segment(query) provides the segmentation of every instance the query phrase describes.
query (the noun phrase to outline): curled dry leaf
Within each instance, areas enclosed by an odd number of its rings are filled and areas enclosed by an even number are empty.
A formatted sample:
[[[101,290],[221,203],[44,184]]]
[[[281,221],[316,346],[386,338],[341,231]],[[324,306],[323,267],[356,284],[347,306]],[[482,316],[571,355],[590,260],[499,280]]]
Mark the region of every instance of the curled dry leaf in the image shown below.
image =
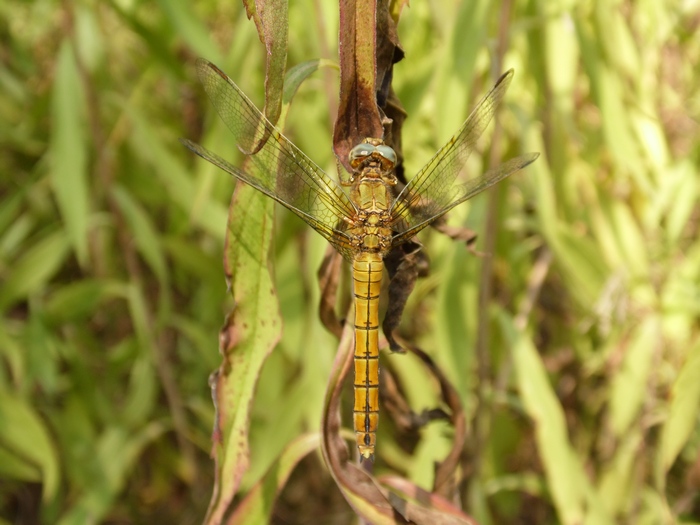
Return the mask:
[[[339,161],[348,172],[353,172],[348,156],[351,149],[368,137],[383,138],[383,127],[376,100],[376,15],[376,0],[342,0],[340,4],[340,40],[339,44],[340,64],[340,101],[333,139],[333,147]]]
[[[466,438],[466,417],[457,391],[452,385],[446,376],[429,355],[416,346],[407,346],[408,350],[419,358],[430,372],[439,382],[442,399],[450,410],[449,418],[454,430],[453,444],[447,457],[437,465],[433,491],[446,497],[451,497],[456,482],[455,475]],[[440,410],[432,415],[428,414],[428,418],[443,417],[445,412]]]
[[[471,525],[479,525],[476,521],[459,509],[449,500],[438,494],[429,492],[425,490],[404,478],[396,476],[389,475],[387,476],[381,476],[378,481],[383,485],[396,490],[403,494],[407,497],[420,502],[429,506],[433,509],[441,512],[445,518],[445,521],[438,521],[435,523],[454,523],[455,521],[447,521],[453,517],[457,523],[463,523]]]
[[[346,324],[344,328],[332,370],[326,393],[322,426],[322,451],[328,468],[346,500],[359,516],[371,523],[378,525],[402,523],[411,523],[429,525],[441,524],[450,525],[476,525],[473,519],[455,509],[444,506],[442,498],[418,498],[414,501],[391,491],[384,487],[372,476],[350,460],[348,448],[340,434],[341,424],[340,401],[344,382],[351,369],[353,354],[352,350],[353,334],[352,326]],[[452,392],[456,397],[456,392],[451,388],[440,373],[436,374],[440,380],[444,398],[453,411],[458,398],[453,399]],[[416,349],[417,354],[434,369],[434,365],[427,356]],[[452,417],[464,427],[464,417]],[[416,490],[412,493],[421,496]],[[403,487],[409,486],[408,481]]]
[[[319,309],[319,316],[324,326],[332,333],[340,338],[342,334],[342,323],[336,313],[336,303],[338,286],[342,264],[342,257],[332,246],[328,246],[320,268],[317,273],[321,294]]]
[[[389,289],[389,299],[387,309],[382,327],[385,336],[393,352],[404,352],[392,334],[399,324],[407,301],[415,285],[416,279],[427,275],[428,265],[428,258],[422,250],[422,246],[414,239],[394,248],[384,260],[390,278]]]
[[[464,242],[472,253],[476,253],[473,248],[478,235],[475,231],[465,227],[453,226],[448,225],[445,220],[439,220],[432,224],[434,228],[454,240]]]

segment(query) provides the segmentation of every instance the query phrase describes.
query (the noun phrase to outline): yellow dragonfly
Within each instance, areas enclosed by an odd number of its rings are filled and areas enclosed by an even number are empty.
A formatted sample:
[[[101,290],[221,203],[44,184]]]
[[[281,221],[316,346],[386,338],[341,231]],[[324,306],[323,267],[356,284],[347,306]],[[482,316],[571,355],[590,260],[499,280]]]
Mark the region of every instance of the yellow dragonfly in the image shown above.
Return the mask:
[[[319,233],[351,264],[355,310],[354,379],[354,427],[357,445],[362,458],[372,460],[374,456],[379,407],[379,336],[379,299],[385,256],[453,208],[528,165],[538,157],[537,153],[526,154],[510,160],[478,177],[461,183],[458,176],[479,138],[492,118],[512,79],[512,69],[502,75],[493,88],[480,102],[456,134],[399,192],[394,171],[397,161],[397,154],[379,138],[368,138],[349,152],[349,162],[353,169],[350,180],[341,184],[350,187],[347,192],[269,122],[228,76],[212,63],[200,58],[197,64],[199,77],[217,112],[233,134],[236,144],[250,161],[245,172],[194,142],[182,138],[183,144],[193,152],[290,209]]]

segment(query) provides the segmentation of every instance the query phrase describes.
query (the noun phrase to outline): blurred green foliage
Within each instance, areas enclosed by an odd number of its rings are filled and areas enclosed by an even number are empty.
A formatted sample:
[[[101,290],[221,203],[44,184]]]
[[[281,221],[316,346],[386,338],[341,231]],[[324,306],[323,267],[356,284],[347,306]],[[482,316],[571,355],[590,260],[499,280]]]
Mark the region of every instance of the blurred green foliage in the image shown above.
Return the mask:
[[[509,523],[700,523],[700,205],[700,2],[590,0],[514,2],[507,24],[500,22],[502,3],[477,0],[461,2],[415,2],[403,11],[399,28],[406,59],[395,68],[395,87],[409,115],[403,139],[408,175],[415,173],[459,126],[476,100],[494,81],[495,36],[504,30],[508,37],[502,68],[517,70],[501,117],[503,158],[524,151],[541,151],[540,160],[498,188],[495,199],[478,198],[453,213],[450,220],[480,230],[492,205],[500,226],[494,239],[492,296],[485,310],[477,307],[484,260],[433,231],[421,237],[432,260],[431,275],[417,286],[404,317],[405,333],[431,353],[460,390],[472,429],[463,501],[482,525]],[[0,523],[199,523],[204,515],[214,482],[210,455],[213,412],[207,377],[219,364],[217,336],[230,303],[221,265],[228,203],[234,186],[230,178],[194,158],[176,140],[183,135],[237,159],[193,76],[193,58],[202,55],[221,66],[261,107],[264,50],[238,2],[7,1],[0,5],[0,427]],[[273,260],[284,327],[283,338],[263,369],[254,403],[250,434],[252,461],[243,486],[250,487],[296,435],[319,428],[324,389],[336,342],[319,324],[316,273],[325,248],[324,241],[278,207]],[[325,169],[334,173],[331,134],[338,79],[326,68],[303,83],[287,117],[287,135]],[[331,490],[317,458],[290,479],[278,510],[286,521],[349,522],[352,512]],[[289,66],[314,58],[337,59],[337,7],[303,0],[290,5]],[[396,471],[429,488],[433,465],[449,446],[450,430],[435,422],[425,429],[415,454],[408,457],[382,428],[377,472]],[[412,359],[391,355],[384,362],[394,370],[415,410],[431,407],[437,395]],[[478,374],[477,331],[488,334],[487,373]],[[483,169],[490,151],[484,140],[483,157],[471,159],[470,172]]]

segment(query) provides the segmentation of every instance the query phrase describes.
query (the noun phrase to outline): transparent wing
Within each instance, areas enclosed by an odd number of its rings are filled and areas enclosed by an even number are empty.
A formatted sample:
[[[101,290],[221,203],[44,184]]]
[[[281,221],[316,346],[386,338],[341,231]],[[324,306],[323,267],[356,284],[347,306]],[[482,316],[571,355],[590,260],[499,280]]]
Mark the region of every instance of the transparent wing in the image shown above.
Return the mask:
[[[454,207],[471,198],[499,182],[513,173],[529,165],[538,157],[540,153],[530,153],[512,159],[488,171],[484,174],[463,184],[454,186],[446,197],[441,206],[435,206],[433,201],[426,200],[424,196],[416,194],[409,209],[410,221],[404,221],[410,225],[408,228],[399,228],[397,233],[393,238],[393,244],[398,245],[408,240],[421,230]],[[396,225],[403,225],[403,221],[398,221]]]
[[[245,171],[237,168],[217,155],[188,140],[182,140],[183,144],[198,155],[269,196],[293,211],[328,240],[347,258],[350,247],[345,232],[346,218],[351,218],[358,212],[341,187],[270,123],[229,77],[213,64],[200,58],[197,62],[199,78],[218,113],[232,133],[236,144],[249,160]]]
[[[320,219],[321,215],[325,217],[332,217],[327,211],[320,213],[307,213],[300,208],[293,206],[276,192],[261,184],[259,179],[240,169],[198,144],[186,139],[180,139],[180,142],[193,152],[223,170],[255,188],[291,210],[327,239],[344,258],[351,260],[352,250],[349,237],[341,230],[330,226]],[[323,209],[323,204],[317,203],[317,205],[311,206],[314,210]],[[321,200],[326,197],[318,195],[317,199]]]
[[[479,138],[489,124],[513,77],[513,69],[503,74],[492,89],[480,102],[453,138],[439,150],[436,154],[405,187],[394,203],[391,210],[393,222],[392,227],[397,233],[394,239],[395,245],[403,242],[458,204],[472,197],[532,162],[538,154],[531,154],[513,159],[479,177],[464,184],[456,183],[458,175],[473,151]]]

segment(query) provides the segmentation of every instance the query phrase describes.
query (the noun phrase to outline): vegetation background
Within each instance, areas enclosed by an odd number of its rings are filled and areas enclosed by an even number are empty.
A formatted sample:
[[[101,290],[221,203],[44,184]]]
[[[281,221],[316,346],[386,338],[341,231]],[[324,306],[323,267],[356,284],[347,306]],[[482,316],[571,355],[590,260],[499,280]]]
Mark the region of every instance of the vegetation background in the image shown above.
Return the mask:
[[[485,224],[496,225],[476,245],[492,254],[481,258],[433,231],[421,236],[432,261],[431,274],[417,286],[404,317],[405,332],[433,355],[459,389],[471,426],[461,499],[481,524],[700,523],[700,206],[700,1],[536,0],[507,3],[475,1],[414,2],[403,10],[399,30],[406,57],[395,69],[395,86],[409,116],[403,138],[408,174],[415,173],[452,134],[494,79],[495,36],[505,30],[509,38],[502,67],[517,70],[502,113],[501,156],[537,150],[543,154],[531,167],[451,215],[452,221],[483,233]],[[0,11],[0,524],[200,523],[214,485],[210,447],[214,413],[207,378],[219,363],[217,333],[231,304],[224,282],[221,262],[232,180],[187,152],[176,139],[184,135],[236,157],[194,76],[193,57],[204,56],[220,66],[261,106],[265,52],[240,2],[5,0]],[[325,385],[337,342],[320,327],[316,276],[325,241],[278,207],[273,259],[284,326],[283,339],[262,370],[251,421],[252,464],[243,485],[249,488],[296,435],[318,431]],[[335,173],[330,134],[337,100],[336,70],[326,68],[305,81],[291,106],[286,134],[326,170]],[[318,455],[310,455],[290,479],[271,513],[276,523],[349,523],[353,514],[333,487]],[[337,5],[299,0],[290,5],[289,66],[314,58],[337,59]],[[433,422],[411,456],[381,434],[376,472],[395,471],[430,489],[433,464],[449,447],[450,428]],[[429,407],[436,397],[420,367],[409,358],[388,357],[416,411]],[[488,139],[469,168],[481,170],[490,154]]]

